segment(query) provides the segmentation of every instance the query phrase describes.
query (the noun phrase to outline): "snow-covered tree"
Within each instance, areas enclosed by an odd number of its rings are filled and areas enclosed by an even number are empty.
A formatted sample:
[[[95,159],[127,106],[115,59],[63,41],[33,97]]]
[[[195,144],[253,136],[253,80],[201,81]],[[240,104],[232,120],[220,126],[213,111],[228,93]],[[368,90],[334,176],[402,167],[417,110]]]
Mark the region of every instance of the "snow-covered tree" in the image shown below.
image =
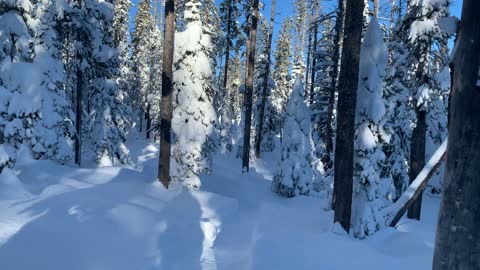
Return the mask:
[[[385,225],[383,218],[379,211],[390,204],[394,190],[391,178],[382,176],[382,171],[385,166],[385,155],[382,149],[383,142],[388,142],[388,134],[384,131],[385,117],[385,102],[383,96],[384,84],[383,80],[388,60],[388,49],[383,40],[383,34],[376,18],[372,18],[366,31],[361,49],[359,79],[359,85],[357,93],[354,168],[354,189],[352,217],[352,226],[354,234],[359,238],[363,238],[374,233]]]
[[[180,182],[189,187],[199,188],[201,184],[199,174],[210,171],[212,146],[210,137],[213,131],[216,115],[212,104],[213,86],[213,77],[212,63],[208,56],[208,51],[211,46],[210,36],[203,33],[200,15],[200,8],[201,4],[199,0],[189,0],[185,7],[184,19],[186,23],[186,30],[176,34],[175,39],[176,43],[175,58],[173,104],[174,102],[172,125],[174,136],[174,143],[172,151],[172,169],[171,176],[173,181]]]
[[[2,166],[6,164],[13,165],[15,158],[15,150],[23,144],[29,145],[35,158],[46,158],[66,162],[72,157],[72,142],[70,138],[72,134],[69,105],[62,87],[64,80],[62,72],[62,64],[59,57],[59,52],[56,47],[55,16],[51,9],[52,2],[44,0],[33,4],[29,1],[5,1],[0,4],[0,127],[2,150]]]
[[[135,23],[134,30],[132,34],[132,51],[133,71],[135,75],[135,81],[131,96],[134,103],[132,104],[139,114],[139,128],[141,132],[143,128],[143,120],[148,109],[148,97],[152,88],[150,84],[152,83],[150,71],[150,67],[152,54],[151,48],[152,40],[152,34],[154,30],[154,21],[151,12],[152,9],[150,0],[143,0],[139,2],[138,9],[135,19]]]
[[[275,113],[270,115],[271,121],[276,128],[275,133],[279,134],[281,129],[285,113],[286,104],[291,91],[291,79],[290,70],[292,66],[292,32],[291,34],[292,27],[292,23],[291,19],[286,19],[282,24],[280,31],[277,38],[276,47],[274,53],[274,66],[272,76],[275,83],[275,87],[269,97]]]
[[[297,76],[293,89],[292,94],[287,103],[285,123],[283,127],[283,139],[282,144],[281,159],[278,163],[272,182],[272,190],[281,195],[287,197],[292,197],[298,195],[308,195],[310,192],[311,184],[313,179],[312,170],[310,163],[311,162],[310,113],[309,109],[304,102],[304,96],[305,90],[301,79]]]

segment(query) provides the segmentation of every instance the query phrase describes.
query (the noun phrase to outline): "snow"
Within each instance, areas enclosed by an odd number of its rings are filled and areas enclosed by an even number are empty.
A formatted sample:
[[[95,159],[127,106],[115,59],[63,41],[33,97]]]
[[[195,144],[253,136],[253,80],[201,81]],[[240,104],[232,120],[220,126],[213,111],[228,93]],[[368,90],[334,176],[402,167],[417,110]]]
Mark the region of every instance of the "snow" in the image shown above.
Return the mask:
[[[430,269],[433,254],[434,232],[439,203],[438,199],[425,197],[422,221],[402,220],[397,228],[387,228],[364,240],[358,240],[333,227],[333,211],[321,211],[322,198],[300,196],[287,200],[269,191],[277,153],[265,153],[265,160],[254,162],[252,170],[247,174],[241,174],[241,161],[225,155],[216,156],[212,176],[202,175],[202,190],[191,190],[181,187],[167,191],[155,180],[158,157],[158,145],[129,137],[128,142],[135,165],[128,167],[104,168],[73,168],[50,161],[36,161],[23,152],[17,163],[16,176],[12,178],[16,184],[31,193],[31,197],[8,200],[3,194],[0,200],[0,268],[12,270],[35,269],[63,270],[108,269],[124,270],[141,269],[210,269],[227,270],[339,269]]]

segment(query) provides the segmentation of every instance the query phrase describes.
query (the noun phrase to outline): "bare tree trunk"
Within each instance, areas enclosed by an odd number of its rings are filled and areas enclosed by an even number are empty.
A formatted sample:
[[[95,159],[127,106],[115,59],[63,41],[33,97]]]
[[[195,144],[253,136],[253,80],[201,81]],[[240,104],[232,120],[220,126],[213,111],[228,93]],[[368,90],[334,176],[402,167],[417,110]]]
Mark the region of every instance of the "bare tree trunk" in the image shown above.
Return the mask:
[[[389,39],[392,36],[393,28],[395,17],[395,13],[396,9],[395,0],[391,0],[391,11],[390,15],[389,30]]]
[[[268,83],[270,74],[271,54],[271,49],[273,36],[273,32],[275,12],[275,6],[276,0],[272,0],[271,7],[271,16],[269,28],[269,32],[267,48],[267,63],[265,75],[262,87],[262,94],[261,98],[262,98],[259,109],[259,113],[258,120],[259,124],[257,125],[255,145],[255,152],[256,158],[260,158],[261,152],[261,142],[262,140],[265,110],[267,98],[268,88]]]
[[[338,7],[338,11],[336,25],[335,49],[333,63],[334,61],[332,80],[333,87],[332,88],[329,97],[329,101],[327,109],[327,123],[325,129],[325,148],[327,153],[330,153],[333,149],[332,127],[333,125],[333,115],[335,100],[335,93],[338,87],[338,74],[339,74],[342,57],[343,44],[344,40],[345,16],[346,4],[346,0],[339,0]]]
[[[223,88],[225,92],[224,94],[226,94],[228,75],[229,60],[230,54],[230,39],[229,41],[231,34],[231,18],[233,10],[232,1],[230,1],[229,10],[228,9],[227,28],[227,33],[226,37],[227,39],[226,44],[225,55],[224,74],[223,84]]]
[[[164,49],[163,54],[162,83],[161,114],[160,125],[160,153],[158,171],[158,179],[167,189],[170,182],[170,167],[172,131],[171,125],[172,115],[172,103],[173,81],[173,69],[174,37],[175,25],[174,0],[166,0],[165,9]]]
[[[374,6],[373,16],[376,18],[378,18],[379,10],[379,0],[373,0]]]
[[[148,139],[150,138],[151,130],[151,114],[150,112],[151,108],[150,103],[147,104],[146,119],[146,139]]]
[[[417,123],[412,133],[410,155],[410,161],[409,184],[410,184],[414,181],[417,176],[421,171],[425,165],[426,131],[426,111],[421,108],[417,108],[415,109],[417,117]],[[420,220],[422,199],[422,193],[412,204],[408,211],[407,218]]]
[[[437,231],[433,264],[433,270],[468,269],[480,269],[480,177],[480,78],[479,74],[480,60],[480,18],[477,13],[480,8],[480,0],[464,0],[456,50],[453,60],[453,87],[450,95],[449,134],[447,150],[448,153],[442,191],[443,193]]]
[[[316,73],[315,75],[316,63],[317,57],[314,55],[312,58],[311,70],[310,85],[309,97],[310,101],[309,104],[313,104],[314,102],[314,97],[315,81]],[[312,43],[313,49],[313,54],[315,54],[315,49],[316,51],[318,40],[318,19],[319,11],[318,2],[316,2],[315,5],[315,21],[313,27],[314,27],[313,32],[314,30],[313,37],[313,45]]]
[[[75,121],[76,127],[76,133],[75,156],[75,163],[81,167],[81,152],[82,138],[81,133],[82,127],[83,101],[83,73],[80,67],[77,67],[76,78],[76,123]],[[81,63],[80,59],[77,60]]]
[[[334,222],[339,222],[348,233],[350,226],[353,182],[354,129],[355,121],[356,96],[358,85],[359,69],[360,51],[363,21],[364,0],[347,0],[345,23],[345,33],[349,34],[345,36],[338,90],[339,95],[338,108],[337,130],[335,156],[334,191],[335,200],[334,205],[335,212],[334,217]]]
[[[256,41],[256,34],[258,22],[258,12],[259,0],[254,0],[253,4],[252,25],[249,34],[249,44],[247,54],[247,74],[245,92],[244,100],[245,112],[244,142],[243,147],[242,172],[248,172],[249,168],[250,137],[252,116],[252,99],[253,86],[254,64]]]

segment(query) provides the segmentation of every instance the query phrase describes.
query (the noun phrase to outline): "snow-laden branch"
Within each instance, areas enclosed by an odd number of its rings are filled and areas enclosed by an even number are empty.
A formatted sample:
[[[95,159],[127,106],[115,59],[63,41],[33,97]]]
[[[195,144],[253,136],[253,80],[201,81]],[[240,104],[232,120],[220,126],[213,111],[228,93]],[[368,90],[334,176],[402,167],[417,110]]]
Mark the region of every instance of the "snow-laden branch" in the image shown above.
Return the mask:
[[[382,214],[385,218],[386,224],[389,224],[389,226],[394,227],[407,210],[420,195],[426,185],[431,177],[446,158],[447,141],[449,140],[446,139],[433,155],[425,166],[412,183],[397,201],[391,206],[384,209]]]

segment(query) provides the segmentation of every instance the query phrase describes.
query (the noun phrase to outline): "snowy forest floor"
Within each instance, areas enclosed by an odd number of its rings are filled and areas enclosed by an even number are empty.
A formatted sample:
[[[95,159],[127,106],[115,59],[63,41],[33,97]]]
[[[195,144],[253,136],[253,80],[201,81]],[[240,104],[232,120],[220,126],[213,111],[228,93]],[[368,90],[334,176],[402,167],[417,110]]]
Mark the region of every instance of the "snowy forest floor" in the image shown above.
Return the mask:
[[[134,165],[121,168],[77,168],[62,166],[50,161],[37,161],[27,158],[16,161],[18,178],[0,179],[0,269],[17,270],[77,270],[124,270],[163,269],[169,270],[222,269],[229,270],[274,269],[430,269],[433,255],[434,236],[439,200],[425,195],[422,212],[422,222],[402,219],[396,229],[387,228],[364,240],[332,232],[333,212],[320,210],[325,203],[315,197],[282,198],[270,192],[271,174],[275,167],[274,155],[267,153],[265,160],[255,161],[249,174],[241,174],[240,160],[222,156],[216,156],[212,176],[202,176],[202,190],[196,191],[180,188],[170,191],[154,180],[157,172],[158,146],[140,139],[130,138],[131,153]]]

